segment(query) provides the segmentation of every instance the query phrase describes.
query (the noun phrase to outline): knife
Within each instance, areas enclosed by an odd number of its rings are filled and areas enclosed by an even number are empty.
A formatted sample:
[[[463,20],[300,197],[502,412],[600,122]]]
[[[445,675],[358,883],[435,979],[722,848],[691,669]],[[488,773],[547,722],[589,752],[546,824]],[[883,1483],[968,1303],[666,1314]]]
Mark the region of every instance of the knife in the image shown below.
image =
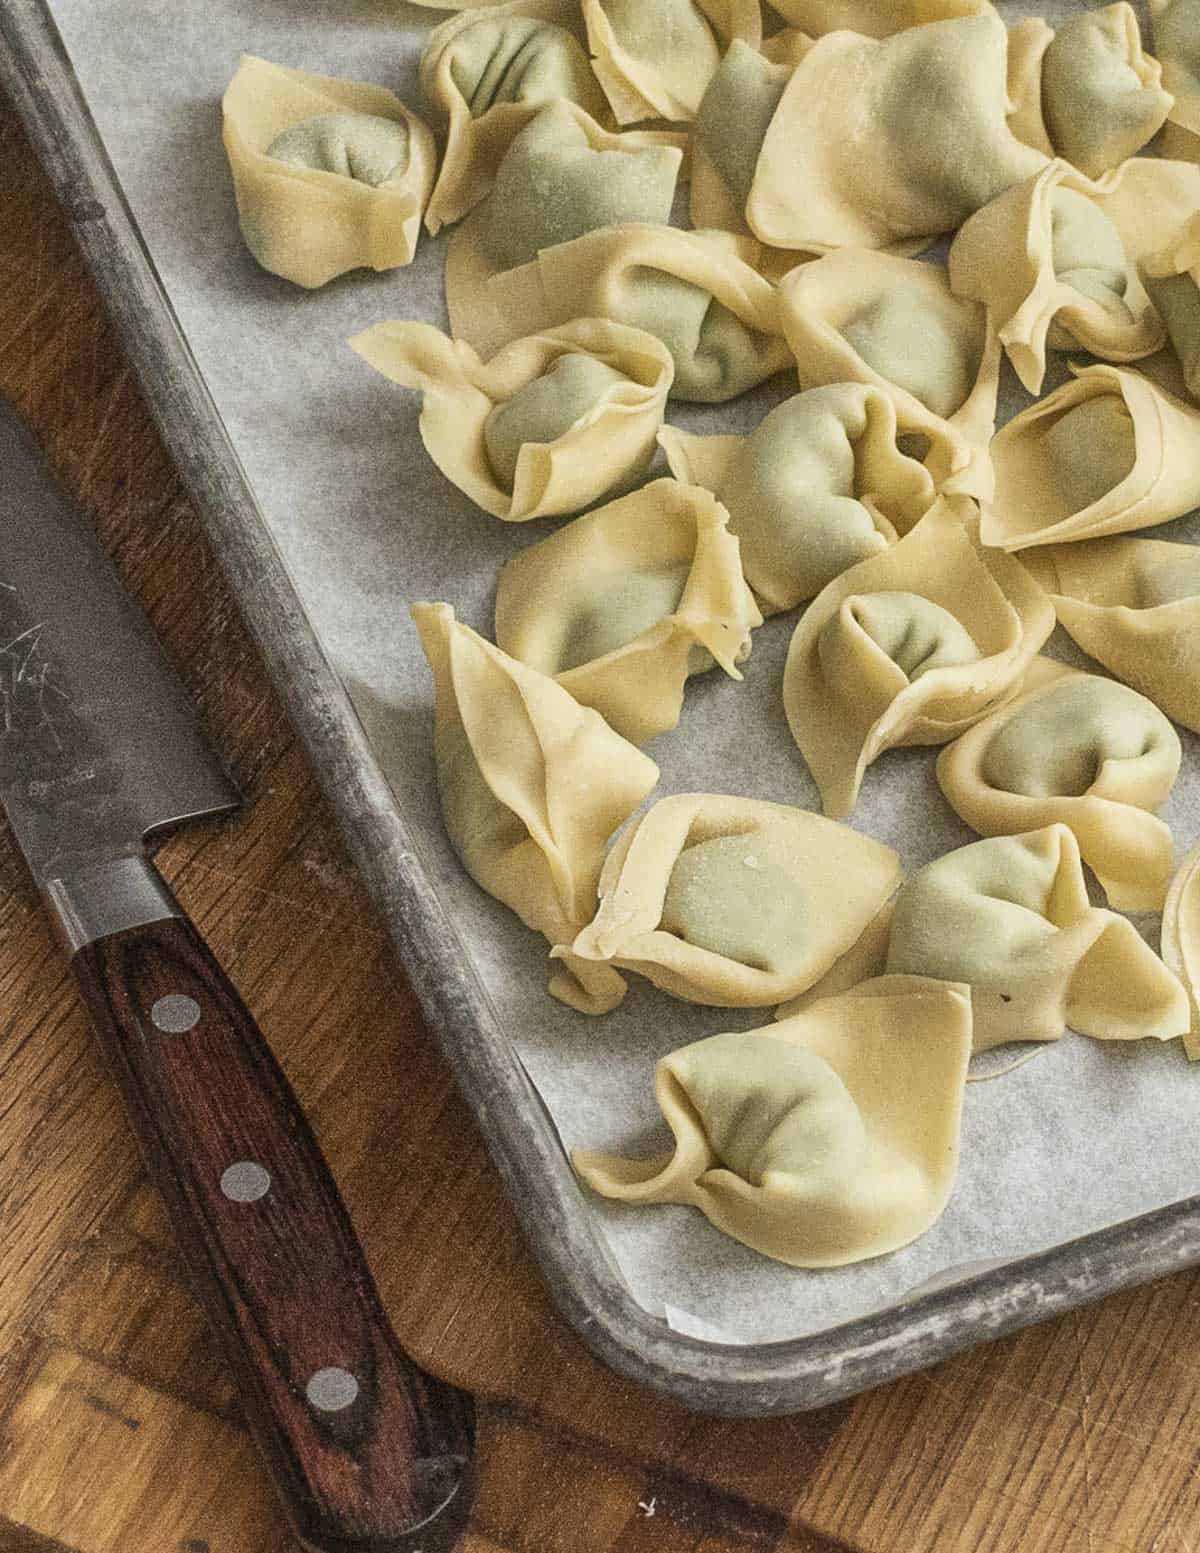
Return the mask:
[[[466,1519],[475,1418],[470,1396],[424,1373],[399,1347],[332,1177],[287,1081],[240,998],[150,860],[150,845],[167,828],[232,812],[240,796],[201,735],[189,697],[82,517],[58,488],[27,430],[0,395],[0,801],[65,948],[129,1114],[147,1169],[165,1201],[191,1283],[238,1384],[243,1409],[298,1538],[321,1553],[437,1553],[452,1547]]]

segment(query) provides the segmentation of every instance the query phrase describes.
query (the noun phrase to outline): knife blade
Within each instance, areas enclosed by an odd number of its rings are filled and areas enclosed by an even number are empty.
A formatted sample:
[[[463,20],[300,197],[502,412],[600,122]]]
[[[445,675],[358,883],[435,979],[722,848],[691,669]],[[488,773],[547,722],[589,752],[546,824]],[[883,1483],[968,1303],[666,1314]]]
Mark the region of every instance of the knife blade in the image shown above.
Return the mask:
[[[163,1196],[190,1279],[239,1385],[242,1405],[293,1527],[304,1544],[323,1553],[450,1548],[467,1514],[474,1417],[470,1396],[428,1375],[403,1353],[391,1328],[339,1194],[296,1099],[253,1019],[149,858],[154,837],[179,824],[233,812],[240,797],[198,728],[191,700],[84,519],[60,489],[12,406],[0,395],[0,803],[63,941],[152,1176]]]

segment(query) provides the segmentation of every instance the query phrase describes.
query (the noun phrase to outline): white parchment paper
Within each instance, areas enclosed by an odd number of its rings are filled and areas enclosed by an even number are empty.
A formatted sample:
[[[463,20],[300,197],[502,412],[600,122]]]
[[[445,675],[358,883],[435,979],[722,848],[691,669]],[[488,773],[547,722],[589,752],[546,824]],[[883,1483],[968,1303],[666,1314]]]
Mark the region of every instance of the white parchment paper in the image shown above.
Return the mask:
[[[567,1145],[649,1152],[665,1144],[650,1086],[657,1057],[714,1032],[769,1024],[771,1012],[694,1009],[633,979],[627,1002],[609,1018],[589,1021],[547,998],[545,944],[467,880],[443,838],[432,761],[432,686],[406,604],[420,598],[449,600],[464,620],[488,634],[496,573],[507,557],[550,532],[551,524],[504,525],[474,508],[428,461],[417,434],[418,396],[386,384],[343,344],[347,336],[385,317],[422,318],[445,328],[442,283],[445,243],[424,238],[413,266],[379,277],[361,271],[310,294],[260,271],[241,243],[220,135],[219,99],[244,50],[290,66],[386,85],[421,110],[416,81],[422,38],[443,13],[372,0],[50,0],[83,89],[160,274],[316,630],[345,677],[469,953]],[[581,1191],[581,1211],[594,1215],[636,1299],[676,1327],[728,1344],[794,1338],[895,1303],[915,1289],[1043,1248],[1195,1193],[1200,1070],[1186,1064],[1179,1043],[1104,1044],[1069,1035],[1008,1076],[968,1088],[961,1175],[950,1207],[936,1228],[905,1250],[847,1270],[808,1272],[778,1266],[715,1231],[693,1209],[616,1207]],[[728,791],[818,809],[817,794],[782,718],[781,671],[796,615],[774,618],[758,633],[742,686],[713,673],[691,684],[680,727],[649,747],[663,771],[657,797],[680,791]],[[934,782],[934,751],[890,752],[870,769],[852,824],[898,848],[908,871],[975,837],[950,811]],[[669,419],[693,430],[746,430],[794,387],[784,378],[726,407],[670,406]],[[1182,854],[1200,833],[1200,740],[1185,733],[1185,770],[1165,813]],[[1028,401],[1009,373],[1003,397],[1004,419]],[[1200,541],[1197,515],[1157,533]],[[1040,9],[1054,21],[1087,5],[1051,2]],[[1031,4],[1001,4],[1008,18],[1035,11]],[[1053,650],[1082,662],[1059,632]],[[1138,923],[1157,946],[1157,918]]]

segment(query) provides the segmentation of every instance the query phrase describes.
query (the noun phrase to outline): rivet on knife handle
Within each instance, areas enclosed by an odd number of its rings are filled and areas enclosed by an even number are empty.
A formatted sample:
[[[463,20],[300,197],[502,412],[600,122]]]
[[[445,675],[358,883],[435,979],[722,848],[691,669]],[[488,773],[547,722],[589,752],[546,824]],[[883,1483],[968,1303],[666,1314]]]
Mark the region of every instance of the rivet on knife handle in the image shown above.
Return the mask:
[[[474,1430],[470,1398],[424,1373],[399,1350],[333,1180],[286,1080],[241,1000],[190,922],[171,904],[174,914],[82,944],[71,961],[116,1076],[151,1175],[164,1198],[194,1287],[237,1379],[244,1411],[275,1476],[289,1518],[306,1546],[338,1553],[409,1549],[432,1553],[452,1547],[468,1508],[467,1472]],[[138,859],[151,889],[166,890],[148,862]]]

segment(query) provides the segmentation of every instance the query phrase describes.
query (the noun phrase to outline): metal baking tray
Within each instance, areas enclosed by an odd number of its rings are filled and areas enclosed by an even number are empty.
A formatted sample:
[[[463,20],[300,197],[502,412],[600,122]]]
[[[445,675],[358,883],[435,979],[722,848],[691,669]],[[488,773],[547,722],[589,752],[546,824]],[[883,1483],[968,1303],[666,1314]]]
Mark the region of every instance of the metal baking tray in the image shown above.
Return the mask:
[[[1116,1290],[1157,1278],[1200,1261],[1200,1196],[1185,1200],[911,1298],[880,1312],[799,1339],[734,1345],[701,1341],[673,1330],[634,1301],[581,1198],[552,1122],[463,949],[453,919],[421,859],[412,831],[301,604],[120,188],[45,0],[5,0],[0,9],[0,80],[12,95],[114,316],[159,428],[186,481],[268,666],[304,741],[357,864],[368,883],[431,1025],[478,1122],[558,1308],[587,1344],[612,1367],[701,1411],[763,1416],[822,1406]]]

